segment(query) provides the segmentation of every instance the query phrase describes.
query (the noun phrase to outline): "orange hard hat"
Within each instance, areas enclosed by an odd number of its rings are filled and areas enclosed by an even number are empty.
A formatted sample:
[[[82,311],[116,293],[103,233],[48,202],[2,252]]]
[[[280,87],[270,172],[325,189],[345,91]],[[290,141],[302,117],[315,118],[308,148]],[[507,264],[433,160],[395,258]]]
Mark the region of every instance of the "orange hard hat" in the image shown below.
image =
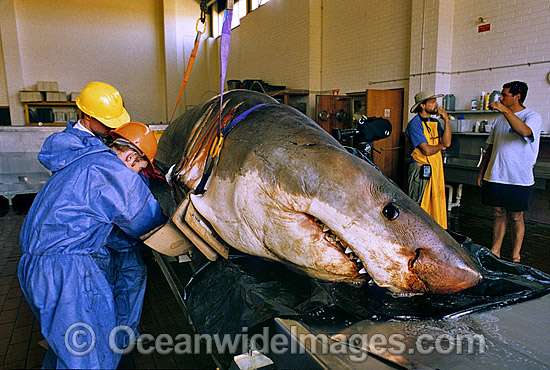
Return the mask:
[[[152,130],[145,124],[138,122],[131,121],[131,122],[126,123],[112,131],[111,134],[116,138],[117,136],[127,140],[140,150],[147,159],[150,164],[154,169],[153,160],[157,152],[158,146],[156,138]]]

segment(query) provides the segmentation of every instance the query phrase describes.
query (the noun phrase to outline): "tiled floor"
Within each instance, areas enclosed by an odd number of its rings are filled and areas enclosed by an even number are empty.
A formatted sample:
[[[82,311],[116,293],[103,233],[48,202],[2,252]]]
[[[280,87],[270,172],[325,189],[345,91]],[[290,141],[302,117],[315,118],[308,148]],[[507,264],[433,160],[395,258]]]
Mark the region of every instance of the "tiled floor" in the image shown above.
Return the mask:
[[[9,210],[0,202],[0,369],[25,368],[40,368],[45,352],[39,343],[43,339],[40,333],[40,328],[22,294],[17,277],[17,267],[20,256],[18,241],[19,233],[27,209],[32,199],[24,199],[14,205],[14,210]],[[140,328],[140,333],[148,333],[156,337],[163,332],[174,336],[181,333],[190,333],[190,329],[157,264],[153,259],[151,254],[145,254],[145,261],[148,266],[148,281]],[[469,236],[478,244],[489,246],[491,242],[492,224],[491,210],[479,205],[479,196],[474,189],[464,189],[462,206],[452,210],[449,220],[449,229]],[[135,351],[122,358],[119,368],[160,368],[205,369],[216,368],[213,362],[208,355],[160,355],[156,353],[149,355],[142,355]],[[526,220],[527,231],[522,250],[522,262],[546,272],[550,274],[550,222],[541,222]],[[503,257],[507,258],[511,248],[510,236],[507,235],[502,249]]]
[[[18,246],[19,231],[23,216],[10,213],[0,219],[0,308],[0,368],[3,364],[7,368],[40,368],[45,352],[38,344],[43,338],[40,333],[40,327],[24,298],[17,277],[17,266],[21,255]]]
[[[550,226],[550,205],[549,192],[547,191],[539,195],[542,199],[538,200],[539,208],[533,207],[524,213],[526,231],[521,251],[521,262],[526,265],[534,267],[546,273],[550,273]],[[448,225],[449,229],[468,236],[476,243],[490,248],[492,243],[493,212],[491,207],[481,205],[481,196],[479,188],[470,186],[464,186],[461,206],[453,209],[449,216]],[[511,261],[512,245],[509,224],[501,250],[501,258]]]

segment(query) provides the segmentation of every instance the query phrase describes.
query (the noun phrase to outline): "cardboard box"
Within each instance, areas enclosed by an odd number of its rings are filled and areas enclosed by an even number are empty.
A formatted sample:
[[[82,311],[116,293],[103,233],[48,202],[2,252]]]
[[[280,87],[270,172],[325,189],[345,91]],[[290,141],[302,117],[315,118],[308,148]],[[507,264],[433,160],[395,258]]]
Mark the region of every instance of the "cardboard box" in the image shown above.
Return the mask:
[[[78,119],[77,112],[75,111],[71,111],[66,113],[66,121],[76,122]]]
[[[24,103],[29,102],[42,102],[43,100],[42,93],[38,91],[20,91],[20,102]]]
[[[457,131],[455,132],[473,132],[473,128],[475,123],[475,120],[457,120]]]
[[[457,120],[450,120],[449,125],[450,123],[451,132],[453,132],[451,133],[458,132],[458,124]]]
[[[37,81],[37,90],[40,91],[58,91],[58,82],[56,81]]]
[[[66,116],[65,112],[54,112],[54,122],[65,122],[66,118]]]
[[[67,100],[67,96],[66,92],[46,92],[46,101],[49,102],[66,102]]]

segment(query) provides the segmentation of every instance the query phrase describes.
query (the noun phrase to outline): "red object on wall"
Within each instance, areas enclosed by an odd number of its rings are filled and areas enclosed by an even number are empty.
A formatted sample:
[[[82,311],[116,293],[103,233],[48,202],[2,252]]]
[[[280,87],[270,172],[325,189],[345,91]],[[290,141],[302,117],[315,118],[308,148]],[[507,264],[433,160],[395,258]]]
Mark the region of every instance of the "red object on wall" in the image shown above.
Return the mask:
[[[491,25],[491,24],[487,23],[489,24],[483,24],[478,26],[478,33],[480,33],[490,31]]]

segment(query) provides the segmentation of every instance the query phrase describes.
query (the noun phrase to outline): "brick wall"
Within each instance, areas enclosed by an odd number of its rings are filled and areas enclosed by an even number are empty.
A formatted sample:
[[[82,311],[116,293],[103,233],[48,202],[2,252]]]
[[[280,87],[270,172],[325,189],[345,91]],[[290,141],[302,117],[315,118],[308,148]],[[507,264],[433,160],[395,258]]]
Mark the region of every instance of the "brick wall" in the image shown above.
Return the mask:
[[[511,0],[505,3],[493,0],[272,0],[241,19],[241,25],[233,30],[228,79],[260,78],[269,83],[318,92],[339,89],[341,93],[371,89],[405,88],[405,108],[411,107],[413,95],[422,87],[430,87],[438,92],[456,94],[458,108],[466,108],[481,91],[500,90],[503,83],[513,79],[525,80],[531,88],[525,104],[542,114],[546,130],[550,130],[550,107],[547,99],[549,84],[546,79],[550,63],[469,73],[463,71],[550,60],[550,3],[546,0]],[[21,108],[17,101],[17,91],[41,80],[58,81],[61,88],[68,91],[79,91],[85,82],[96,79],[108,81],[120,90],[133,117],[148,123],[166,119],[171,113],[196,32],[194,25],[199,12],[196,0],[144,1],[136,8],[111,0],[102,0],[92,7],[85,1],[62,2],[56,5],[36,0],[11,2],[11,18],[2,13],[2,49],[10,102],[15,107],[11,117],[22,125]],[[219,92],[219,40],[204,35],[192,75],[181,104],[187,108]],[[492,31],[480,34],[476,32],[479,16],[488,18]],[[0,80],[0,103],[6,100],[6,88]],[[420,77],[408,77],[421,71],[434,73]],[[75,14],[90,20],[86,24],[76,21]],[[17,52],[8,42],[16,37]]]
[[[506,2],[491,0],[480,1],[460,0],[460,6],[455,6],[453,48],[453,72],[462,71],[550,60],[550,3],[546,0],[534,0],[526,1],[514,0]],[[457,97],[457,108],[469,108],[471,99],[475,99],[482,91],[490,92],[501,89],[503,83],[513,80],[521,80],[527,82],[529,90],[525,105],[543,115],[543,129],[550,130],[550,107],[548,103],[548,94],[549,84],[545,77],[550,70],[550,63],[527,66],[523,66],[452,75],[451,81],[452,91]],[[490,32],[478,33],[477,29],[479,16],[486,18],[491,27]]]
[[[543,115],[543,129],[550,130],[550,108],[547,103],[548,83],[546,79],[550,63],[466,73],[471,70],[550,60],[550,5],[547,0],[513,1],[503,3],[493,0],[414,0],[410,1],[392,0],[383,2],[348,0],[331,1],[315,0],[273,0],[245,17],[233,32],[231,61],[227,79],[261,78],[270,83],[319,92],[340,89],[340,93],[373,89],[405,88],[406,108],[412,106],[414,94],[422,88],[429,87],[439,93],[455,93],[457,109],[469,108],[471,99],[476,98],[483,91],[500,90],[503,83],[514,79],[525,80],[531,87],[525,104]],[[486,17],[491,25],[491,32],[477,33],[478,17]],[[420,76],[409,77],[409,74],[433,72]]]
[[[411,5],[409,1],[395,0],[390,0],[382,2],[370,1],[338,0],[340,1],[323,1],[322,83],[323,89],[339,89],[343,92],[359,91],[372,88],[404,87],[408,84],[404,81],[383,86],[377,84],[369,86],[369,82],[406,78],[409,73],[409,65],[411,21]]]
[[[386,1],[383,8],[376,1],[360,2],[352,0],[327,1],[313,0],[272,0],[241,20],[241,25],[233,30],[232,39],[231,61],[228,71],[228,79],[261,78],[271,83],[286,85],[293,88],[311,89],[310,83],[318,81],[316,74],[321,75],[319,84],[312,89],[327,91],[338,88],[343,92],[366,90],[369,81],[400,78],[407,78],[409,71],[410,4],[406,1],[394,0]],[[396,87],[405,87],[406,83],[402,82]]]
[[[309,53],[310,49],[309,30],[309,1],[301,0],[286,1],[272,0],[251,13],[241,20],[241,25],[232,31],[230,62],[227,73],[227,79],[246,79],[257,78],[274,85],[286,85],[293,88],[302,89],[309,89]]]
[[[0,75],[0,107],[5,106],[9,106],[9,101],[7,91],[7,83],[4,72]],[[0,43],[0,66],[4,66],[4,62],[2,46],[1,41]]]

